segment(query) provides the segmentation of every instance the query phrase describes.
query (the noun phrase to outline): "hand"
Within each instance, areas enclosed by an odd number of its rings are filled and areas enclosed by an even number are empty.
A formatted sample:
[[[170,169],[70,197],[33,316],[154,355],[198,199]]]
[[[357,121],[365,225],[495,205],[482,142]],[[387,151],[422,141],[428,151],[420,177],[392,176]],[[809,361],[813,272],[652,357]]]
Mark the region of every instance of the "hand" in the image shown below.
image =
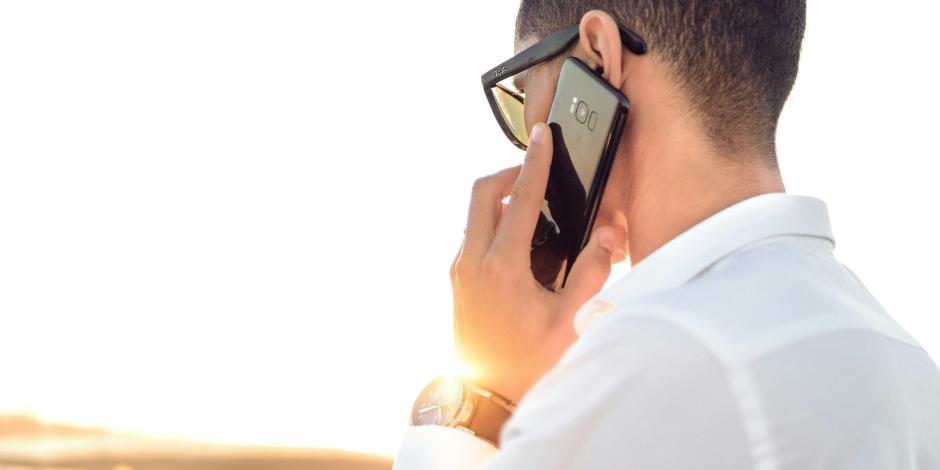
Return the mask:
[[[622,250],[610,251],[617,246],[616,231],[609,227],[596,228],[584,250],[579,255],[562,290],[554,293],[542,286],[533,276],[530,265],[531,242],[546,190],[552,156],[552,137],[550,128],[542,122],[534,126],[523,165],[508,168],[477,180],[473,186],[465,238],[450,270],[454,299],[455,344],[460,358],[476,372],[476,383],[518,402],[530,387],[553,366],[577,337],[572,324],[575,312],[602,288],[610,273],[611,265],[625,257]],[[512,191],[509,204],[500,202]]]

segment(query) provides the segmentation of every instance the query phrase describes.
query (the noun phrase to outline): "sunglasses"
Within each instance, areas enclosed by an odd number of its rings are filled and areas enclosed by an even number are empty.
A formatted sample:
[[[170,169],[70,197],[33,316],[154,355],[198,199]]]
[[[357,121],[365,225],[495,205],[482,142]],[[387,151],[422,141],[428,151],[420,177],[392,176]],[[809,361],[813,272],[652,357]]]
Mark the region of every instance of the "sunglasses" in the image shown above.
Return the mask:
[[[540,41],[486,72],[481,78],[486,97],[499,125],[507,137],[516,147],[525,150],[528,144],[528,136],[524,119],[525,95],[513,83],[514,76],[567,50],[579,36],[580,25],[575,24],[553,32]],[[633,53],[639,55],[644,54],[647,49],[645,42],[634,32],[618,24],[622,43]]]

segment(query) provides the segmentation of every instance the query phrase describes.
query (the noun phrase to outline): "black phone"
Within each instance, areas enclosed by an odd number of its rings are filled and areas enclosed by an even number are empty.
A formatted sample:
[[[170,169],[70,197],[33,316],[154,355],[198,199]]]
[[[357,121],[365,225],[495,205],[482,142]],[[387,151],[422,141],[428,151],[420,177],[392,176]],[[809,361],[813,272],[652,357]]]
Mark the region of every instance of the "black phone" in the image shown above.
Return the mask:
[[[630,107],[627,97],[613,87],[601,76],[577,58],[569,57],[563,62],[547,123],[552,130],[553,154],[545,198],[531,245],[531,268],[536,279],[549,290],[556,291],[565,285],[573,263],[588,241]]]

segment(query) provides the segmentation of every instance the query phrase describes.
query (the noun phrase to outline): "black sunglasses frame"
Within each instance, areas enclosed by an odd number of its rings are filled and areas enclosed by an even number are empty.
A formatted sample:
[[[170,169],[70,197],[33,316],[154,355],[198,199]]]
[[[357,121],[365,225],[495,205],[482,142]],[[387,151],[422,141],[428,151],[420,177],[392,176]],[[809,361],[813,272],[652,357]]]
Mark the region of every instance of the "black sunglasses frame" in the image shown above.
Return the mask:
[[[501,128],[508,138],[517,147],[524,150],[528,147],[516,137],[505,120],[494,95],[492,89],[497,86],[524,105],[524,99],[517,94],[499,85],[499,82],[506,79],[540,63],[548,60],[568,49],[579,36],[580,32],[580,24],[575,24],[556,31],[483,74],[481,80],[487,100]],[[634,54],[641,55],[646,53],[647,49],[645,41],[628,28],[618,25],[622,44]]]

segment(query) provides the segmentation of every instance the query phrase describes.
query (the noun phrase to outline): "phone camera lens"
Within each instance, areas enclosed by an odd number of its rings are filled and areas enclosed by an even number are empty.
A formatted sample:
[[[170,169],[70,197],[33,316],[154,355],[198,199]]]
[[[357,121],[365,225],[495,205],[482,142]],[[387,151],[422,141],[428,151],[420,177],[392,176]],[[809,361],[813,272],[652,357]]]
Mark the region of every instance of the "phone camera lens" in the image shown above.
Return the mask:
[[[586,122],[589,114],[589,109],[587,104],[583,100],[577,105],[576,115],[576,119],[582,124]]]

